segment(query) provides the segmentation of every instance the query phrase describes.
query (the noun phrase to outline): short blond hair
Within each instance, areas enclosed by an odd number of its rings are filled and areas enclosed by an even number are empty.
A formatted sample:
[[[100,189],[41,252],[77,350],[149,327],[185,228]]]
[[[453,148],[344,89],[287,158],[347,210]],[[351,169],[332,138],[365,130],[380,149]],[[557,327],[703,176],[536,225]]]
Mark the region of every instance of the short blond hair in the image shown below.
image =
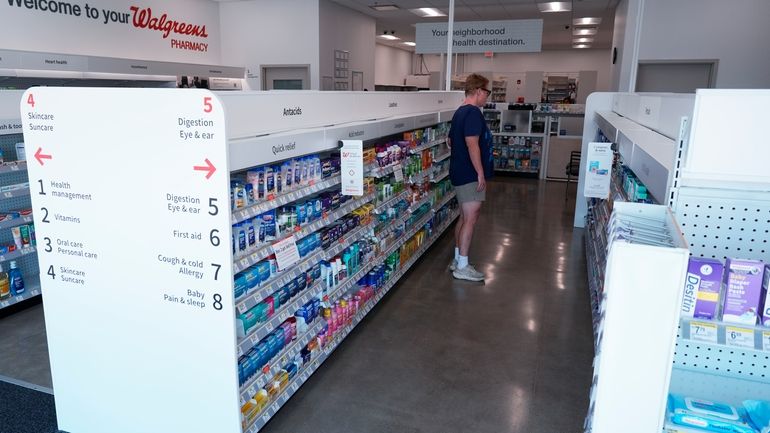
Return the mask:
[[[465,96],[469,95],[478,89],[486,89],[489,83],[489,79],[479,74],[473,73],[466,78],[465,83]]]

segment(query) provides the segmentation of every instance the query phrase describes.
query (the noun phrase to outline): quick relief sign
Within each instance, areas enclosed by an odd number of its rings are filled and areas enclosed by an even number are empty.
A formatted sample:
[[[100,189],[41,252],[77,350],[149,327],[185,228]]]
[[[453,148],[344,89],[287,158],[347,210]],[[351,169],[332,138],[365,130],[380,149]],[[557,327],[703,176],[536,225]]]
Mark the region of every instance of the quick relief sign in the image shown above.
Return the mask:
[[[511,52],[540,52],[542,47],[543,19],[490,21],[455,22],[453,36],[453,52],[458,53]],[[447,52],[448,23],[417,23],[416,28],[416,54],[435,54]]]

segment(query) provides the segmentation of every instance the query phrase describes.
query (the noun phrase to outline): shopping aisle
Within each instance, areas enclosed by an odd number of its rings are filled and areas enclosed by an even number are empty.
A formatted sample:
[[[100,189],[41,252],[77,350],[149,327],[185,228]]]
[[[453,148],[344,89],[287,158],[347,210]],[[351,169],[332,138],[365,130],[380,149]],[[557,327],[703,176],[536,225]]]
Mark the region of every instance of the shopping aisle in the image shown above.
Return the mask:
[[[564,184],[507,178],[492,183],[471,253],[471,261],[488,276],[486,284],[455,281],[446,269],[454,247],[451,235],[444,236],[336,351],[263,430],[267,433],[378,432],[570,433],[581,431],[588,404],[593,346],[582,233],[572,229],[573,197],[565,204]]]

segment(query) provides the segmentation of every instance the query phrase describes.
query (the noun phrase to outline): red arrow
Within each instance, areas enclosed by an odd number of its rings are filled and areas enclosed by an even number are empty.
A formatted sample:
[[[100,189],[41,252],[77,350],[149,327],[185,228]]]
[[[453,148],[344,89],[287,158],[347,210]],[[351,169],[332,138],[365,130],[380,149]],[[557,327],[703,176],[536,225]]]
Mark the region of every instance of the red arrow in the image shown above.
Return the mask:
[[[206,158],[205,161],[206,165],[204,166],[195,166],[192,168],[196,171],[204,171],[208,172],[206,176],[206,179],[208,179],[213,175],[216,170],[216,167],[210,162],[208,158]]]
[[[34,156],[40,164],[42,167],[44,164],[43,159],[52,159],[52,155],[44,154],[42,152],[42,148],[37,148],[39,149],[35,152]]]

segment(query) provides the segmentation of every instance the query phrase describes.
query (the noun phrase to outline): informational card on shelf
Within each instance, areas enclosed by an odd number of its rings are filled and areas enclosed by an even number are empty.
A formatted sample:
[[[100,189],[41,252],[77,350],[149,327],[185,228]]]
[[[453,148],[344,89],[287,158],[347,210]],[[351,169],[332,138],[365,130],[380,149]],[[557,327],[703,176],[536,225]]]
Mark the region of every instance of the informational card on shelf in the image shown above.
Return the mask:
[[[586,177],[585,184],[584,196],[588,198],[599,198],[604,199],[608,198],[610,189],[613,158],[613,152],[611,148],[611,143],[592,142],[588,144],[588,151],[586,157],[586,169],[585,173]]]
[[[762,336],[762,340],[763,350],[766,351],[770,351],[770,331],[763,331]]]
[[[277,265],[279,270],[283,270],[288,268],[298,262],[300,259],[299,251],[296,242],[295,236],[291,236],[272,245],[273,251],[275,253]]]
[[[363,175],[364,175],[363,164],[363,141],[359,140],[342,140],[343,145],[341,151],[341,167],[342,193],[346,195],[355,196],[360,196],[364,194]]]
[[[61,88],[31,88],[23,95],[21,103],[45,309],[45,316],[59,429],[76,433],[211,432],[240,433],[234,315],[228,159],[223,108],[215,95],[205,90]]]

